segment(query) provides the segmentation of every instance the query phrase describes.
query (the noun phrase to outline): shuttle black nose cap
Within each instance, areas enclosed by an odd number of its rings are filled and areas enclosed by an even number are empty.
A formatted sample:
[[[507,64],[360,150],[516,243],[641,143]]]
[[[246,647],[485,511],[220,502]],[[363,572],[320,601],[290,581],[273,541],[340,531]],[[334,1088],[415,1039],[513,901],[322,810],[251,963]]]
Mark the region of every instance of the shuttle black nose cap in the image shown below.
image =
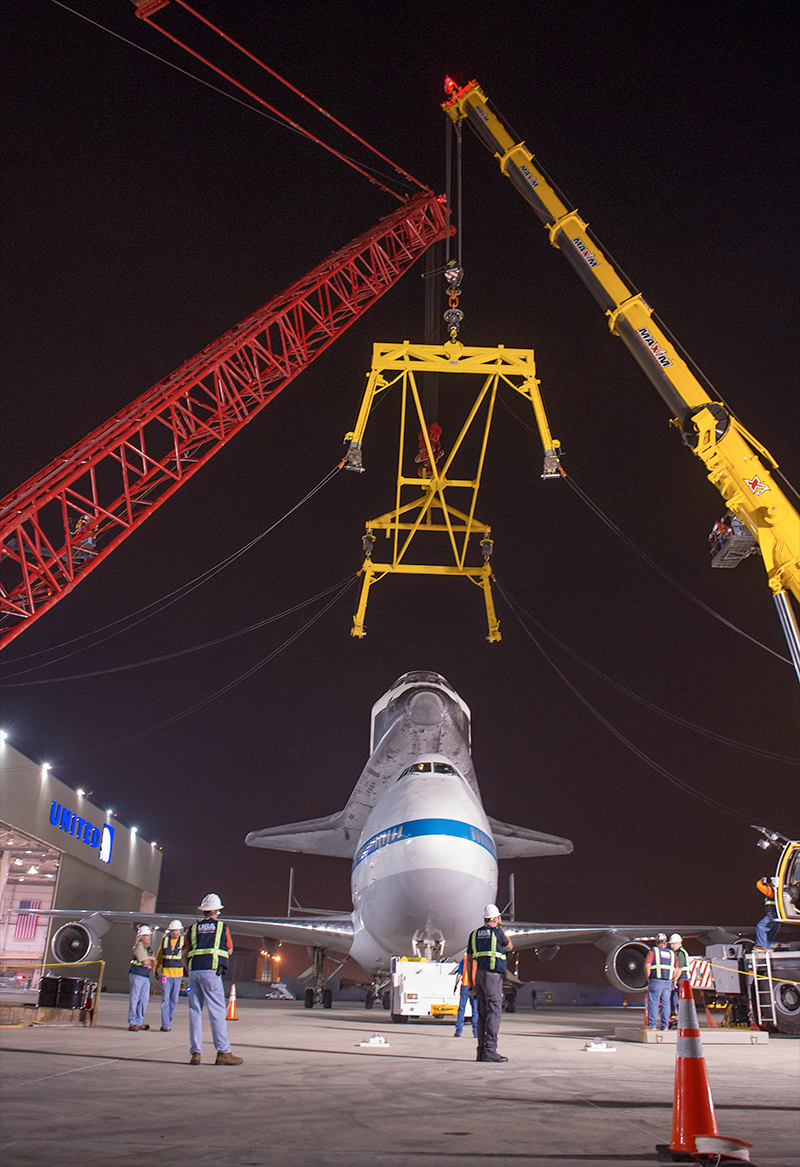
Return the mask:
[[[434,725],[442,720],[444,713],[444,706],[439,696],[433,692],[421,692],[414,696],[409,705],[409,714],[413,722],[422,725]]]

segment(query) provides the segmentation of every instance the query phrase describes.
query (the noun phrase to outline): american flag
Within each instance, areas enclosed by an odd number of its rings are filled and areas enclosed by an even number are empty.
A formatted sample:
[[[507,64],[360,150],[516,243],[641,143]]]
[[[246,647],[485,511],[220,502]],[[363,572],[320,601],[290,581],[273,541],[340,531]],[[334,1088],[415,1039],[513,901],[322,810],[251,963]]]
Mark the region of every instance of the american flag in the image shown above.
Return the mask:
[[[35,900],[21,900],[19,906],[19,912],[14,935],[14,939],[32,939],[35,935],[38,919],[36,912],[41,906],[41,901]],[[27,911],[31,913],[27,915],[21,914]]]

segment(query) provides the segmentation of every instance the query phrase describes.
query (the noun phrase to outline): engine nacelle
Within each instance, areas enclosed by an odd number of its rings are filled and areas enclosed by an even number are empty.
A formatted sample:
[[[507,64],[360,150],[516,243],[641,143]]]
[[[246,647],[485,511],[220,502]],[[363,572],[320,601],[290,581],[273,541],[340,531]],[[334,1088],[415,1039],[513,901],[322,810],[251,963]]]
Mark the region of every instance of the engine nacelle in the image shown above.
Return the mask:
[[[70,964],[100,959],[102,950],[99,937],[86,922],[70,922],[59,928],[53,936],[51,944],[52,955],[57,963]]]
[[[626,993],[646,990],[648,983],[648,979],[645,970],[645,959],[651,947],[646,942],[630,941],[620,945],[609,954],[605,968],[606,977],[614,987]]]

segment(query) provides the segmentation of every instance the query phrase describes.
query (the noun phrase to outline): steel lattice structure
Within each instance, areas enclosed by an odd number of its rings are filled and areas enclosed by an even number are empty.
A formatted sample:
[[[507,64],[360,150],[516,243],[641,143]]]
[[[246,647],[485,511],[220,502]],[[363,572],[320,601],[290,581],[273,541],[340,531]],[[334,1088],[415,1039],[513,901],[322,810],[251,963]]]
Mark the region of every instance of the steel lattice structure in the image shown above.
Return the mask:
[[[399,210],[337,252],[113,417],[0,502],[0,649],[68,593],[379,298],[385,293],[430,245],[448,233],[442,201],[429,190],[405,203]]]

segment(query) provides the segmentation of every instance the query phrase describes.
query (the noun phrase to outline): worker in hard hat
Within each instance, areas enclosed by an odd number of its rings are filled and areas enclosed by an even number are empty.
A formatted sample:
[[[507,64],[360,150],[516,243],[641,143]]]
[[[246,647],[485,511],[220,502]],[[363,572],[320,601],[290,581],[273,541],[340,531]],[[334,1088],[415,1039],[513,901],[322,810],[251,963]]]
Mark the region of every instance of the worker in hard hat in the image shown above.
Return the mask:
[[[161,1008],[161,1031],[170,1031],[178,1002],[184,967],[183,925],[180,920],[174,919],[169,924],[162,943],[156,956],[155,969],[156,980],[161,982],[162,999]]]
[[[502,1012],[503,980],[506,969],[506,954],[514,949],[512,943],[502,929],[500,911],[496,904],[487,904],[484,909],[484,924],[470,934],[466,953],[465,974],[478,1004],[477,1044],[476,1061],[493,1062],[507,1062],[508,1058],[498,1053],[497,1042]]]
[[[130,963],[129,972],[130,993],[129,998],[128,1029],[132,1031],[149,1030],[150,1026],[144,1023],[144,1017],[150,994],[150,973],[156,960],[150,948],[152,929],[147,925],[142,925],[138,929]]]
[[[185,958],[189,973],[189,1005],[190,1065],[201,1064],[202,1036],[202,1009],[207,1006],[213,1041],[217,1052],[216,1065],[240,1065],[244,1059],[232,1054],[227,1034],[226,1007],[222,977],[227,968],[229,958],[234,950],[228,926],[218,917],[223,906],[219,896],[213,893],[205,896],[200,906],[204,918],[191,925],[186,939]]]
[[[475,998],[470,996],[470,979],[465,970],[466,963],[469,958],[465,956],[458,966],[455,982],[455,989],[459,994],[459,1002],[455,1025],[454,1036],[459,1038],[462,1034],[465,1020],[466,1006],[469,1001],[470,1007],[470,1018],[473,1036],[477,1038],[478,1033],[477,1024],[478,1017],[477,1010],[477,1004]]]
[[[677,964],[676,955],[668,945],[666,934],[662,933],[657,938],[655,945],[649,950],[645,959],[645,970],[648,980],[647,1014],[646,1027],[666,1030],[669,1026],[673,977]]]
[[[683,937],[676,932],[669,936],[668,945],[675,955],[676,966],[673,976],[673,981],[671,997],[670,1028],[677,1028],[677,1017],[680,980],[689,979],[689,956],[683,945]]]
[[[780,921],[777,915],[775,899],[775,886],[777,878],[766,875],[756,883],[756,887],[764,897],[765,914],[756,926],[756,948],[763,950],[770,950],[773,945],[780,929]]]

